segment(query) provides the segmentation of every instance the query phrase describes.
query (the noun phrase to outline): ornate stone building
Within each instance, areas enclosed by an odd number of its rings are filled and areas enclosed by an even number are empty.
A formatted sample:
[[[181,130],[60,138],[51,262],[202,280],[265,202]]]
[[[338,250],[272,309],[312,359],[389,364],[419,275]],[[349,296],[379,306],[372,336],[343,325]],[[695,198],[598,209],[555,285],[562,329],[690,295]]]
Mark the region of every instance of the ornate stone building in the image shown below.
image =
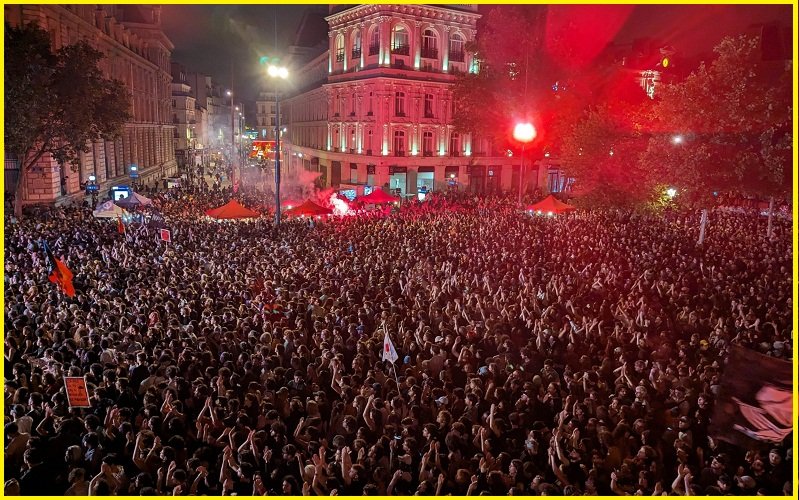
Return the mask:
[[[326,51],[294,71],[289,80],[300,91],[280,104],[288,129],[284,141],[284,164],[288,170],[303,169],[321,172],[320,184],[335,187],[349,184],[387,187],[403,195],[413,195],[424,190],[437,190],[454,187],[475,192],[497,192],[518,186],[519,159],[493,149],[489,141],[466,134],[460,134],[454,129],[452,89],[457,75],[480,70],[466,45],[475,38],[478,15],[472,5],[435,6],[427,5],[360,5],[331,13],[325,18],[329,25],[329,45]],[[320,74],[326,76],[317,84]],[[528,174],[530,182],[536,176]]]
[[[125,124],[122,136],[114,141],[98,141],[90,145],[90,152],[81,155],[79,168],[74,172],[67,166],[61,167],[49,157],[45,158],[27,175],[25,203],[56,203],[84,192],[82,186],[93,173],[101,186],[100,193],[104,197],[111,185],[130,184],[130,165],[137,165],[140,176],[137,182],[150,184],[177,171],[173,144],[174,126],[172,122],[170,61],[173,45],[161,30],[160,6],[126,5],[4,5],[5,22],[13,26],[34,22],[50,33],[53,50],[83,39],[107,55],[99,65],[106,76],[118,79],[126,85],[131,101],[132,121]]]

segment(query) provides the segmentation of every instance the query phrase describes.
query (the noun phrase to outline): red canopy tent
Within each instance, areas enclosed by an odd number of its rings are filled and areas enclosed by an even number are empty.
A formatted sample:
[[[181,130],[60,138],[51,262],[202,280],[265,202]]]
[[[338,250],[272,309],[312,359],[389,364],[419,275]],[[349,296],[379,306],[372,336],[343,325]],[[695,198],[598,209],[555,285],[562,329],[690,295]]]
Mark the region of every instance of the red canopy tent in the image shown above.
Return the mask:
[[[528,211],[548,213],[558,214],[575,210],[575,207],[562,202],[552,195],[549,195],[544,199],[532,205],[527,207]]]
[[[334,213],[330,209],[319,205],[309,200],[305,200],[302,204],[284,212],[285,215],[292,216],[300,216],[304,215],[307,216],[328,215]]]
[[[281,201],[281,207],[285,209],[291,209],[298,206],[302,204],[302,202],[295,199],[287,199],[289,200],[285,200]]]
[[[232,200],[220,207],[206,211],[206,215],[218,219],[235,219],[259,217],[260,214],[241,205],[236,200]]]
[[[363,196],[358,198],[358,202],[359,201],[366,204],[373,204],[390,203],[399,201],[399,199],[386,193],[381,189],[374,189],[369,195]]]

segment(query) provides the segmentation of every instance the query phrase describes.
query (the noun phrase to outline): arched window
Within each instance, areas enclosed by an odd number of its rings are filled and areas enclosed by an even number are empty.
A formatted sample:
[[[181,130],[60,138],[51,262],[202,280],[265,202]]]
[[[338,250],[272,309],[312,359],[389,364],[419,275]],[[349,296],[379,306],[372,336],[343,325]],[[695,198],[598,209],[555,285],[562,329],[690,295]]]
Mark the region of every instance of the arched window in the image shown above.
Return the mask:
[[[352,59],[356,59],[361,57],[361,34],[360,30],[355,30],[352,34]]]
[[[409,34],[406,28],[401,25],[396,25],[392,31],[392,54],[409,55],[410,51]]]
[[[398,130],[394,132],[394,145],[393,149],[396,156],[404,156],[405,150],[405,135],[404,131]]]
[[[395,92],[395,116],[405,116],[405,96],[404,92]]]
[[[423,134],[423,156],[433,156],[433,133],[430,131],[425,131]]]
[[[450,47],[449,60],[456,62],[465,62],[465,41],[462,35],[458,33],[453,33],[450,38]]]
[[[336,36],[335,46],[336,58],[336,62],[340,62],[344,61],[344,36],[340,34]]]
[[[431,29],[426,29],[423,34],[422,38],[421,57],[434,59],[438,58],[438,46],[436,33]]]

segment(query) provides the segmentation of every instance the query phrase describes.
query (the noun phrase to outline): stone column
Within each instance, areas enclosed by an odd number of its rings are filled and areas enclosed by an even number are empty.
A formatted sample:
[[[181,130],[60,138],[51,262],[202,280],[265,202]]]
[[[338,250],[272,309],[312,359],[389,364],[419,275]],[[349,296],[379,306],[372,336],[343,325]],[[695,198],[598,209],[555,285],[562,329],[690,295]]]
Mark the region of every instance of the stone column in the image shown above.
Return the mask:
[[[367,56],[367,52],[369,49],[369,45],[370,41],[367,37],[367,31],[365,23],[360,23],[358,26],[360,34],[361,40],[361,47],[360,66],[361,68],[365,67],[365,61]]]
[[[391,45],[391,18],[388,16],[382,16],[377,19],[380,24],[380,41],[381,39],[380,62],[381,67],[390,65]]]
[[[414,60],[413,58],[414,69],[419,69],[421,66],[421,58],[422,38],[421,31],[422,21],[414,21],[414,31],[410,34],[412,38],[410,42],[414,48],[413,52]]]
[[[351,29],[347,28],[338,32],[343,35],[343,46],[344,50],[343,65],[343,70],[344,72],[348,71],[350,54],[348,53],[350,45]]]
[[[328,74],[332,74],[335,58],[335,32],[331,30],[328,34],[329,36],[329,63]]]
[[[449,71],[449,59],[450,37],[450,26],[445,25],[441,28],[443,28],[443,37],[441,45],[441,51],[442,71],[446,73]]]

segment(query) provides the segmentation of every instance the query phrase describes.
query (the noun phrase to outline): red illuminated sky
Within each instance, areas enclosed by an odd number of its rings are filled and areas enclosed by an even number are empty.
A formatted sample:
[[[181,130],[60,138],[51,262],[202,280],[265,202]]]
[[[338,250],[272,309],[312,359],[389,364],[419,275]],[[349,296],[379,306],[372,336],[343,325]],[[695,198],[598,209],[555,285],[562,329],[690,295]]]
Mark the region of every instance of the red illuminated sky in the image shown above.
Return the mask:
[[[206,72],[225,85],[229,82],[231,58],[236,65],[235,76],[240,95],[246,100],[254,99],[261,85],[257,61],[260,56],[284,53],[293,40],[304,11],[312,6],[304,5],[164,5],[164,30],[176,45],[172,60],[181,62],[190,70]],[[708,53],[724,35],[741,33],[752,24],[779,21],[787,26],[791,26],[791,5],[763,5],[715,5],[553,6],[553,15],[555,9],[571,9],[568,15],[599,20],[594,28],[610,37],[609,42],[628,42],[640,37],[653,37],[673,46],[688,57]],[[480,5],[480,13],[486,13],[490,9],[503,6]],[[277,44],[275,44],[275,16],[277,16]],[[581,15],[580,9],[585,9],[591,14]]]

